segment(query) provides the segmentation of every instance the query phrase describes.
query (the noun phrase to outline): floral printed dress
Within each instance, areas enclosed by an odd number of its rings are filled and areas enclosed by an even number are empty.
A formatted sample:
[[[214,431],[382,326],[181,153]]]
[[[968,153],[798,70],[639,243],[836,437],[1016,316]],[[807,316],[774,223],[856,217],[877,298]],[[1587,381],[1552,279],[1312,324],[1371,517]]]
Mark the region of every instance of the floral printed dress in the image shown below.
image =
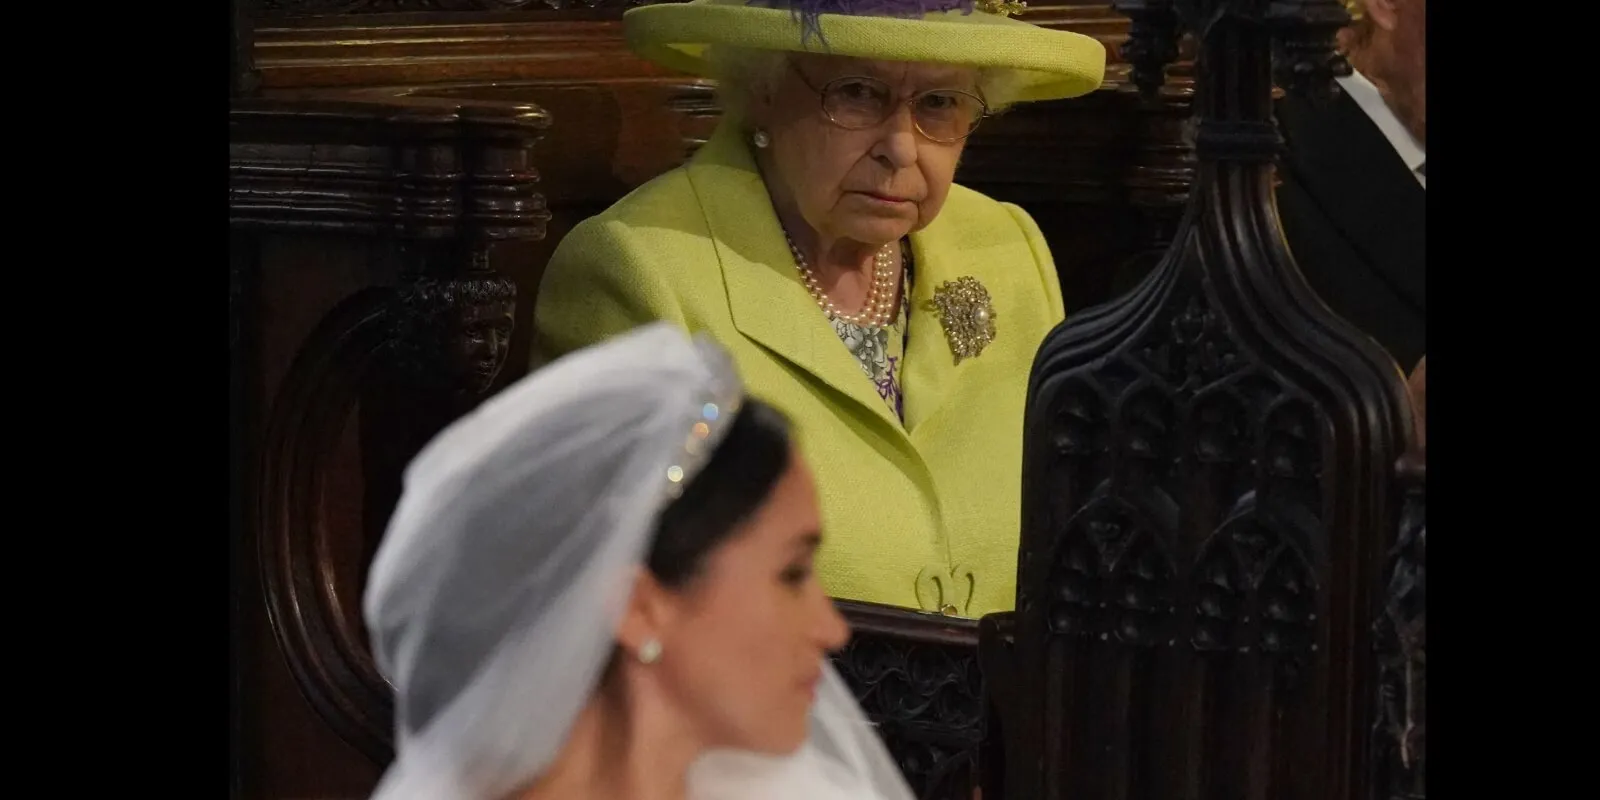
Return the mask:
[[[835,331],[850,352],[854,355],[881,397],[900,420],[904,421],[901,378],[909,313],[909,299],[911,292],[911,266],[909,258],[909,245],[901,251],[907,255],[903,262],[903,282],[900,305],[894,320],[884,327],[873,329],[835,318],[829,318]]]

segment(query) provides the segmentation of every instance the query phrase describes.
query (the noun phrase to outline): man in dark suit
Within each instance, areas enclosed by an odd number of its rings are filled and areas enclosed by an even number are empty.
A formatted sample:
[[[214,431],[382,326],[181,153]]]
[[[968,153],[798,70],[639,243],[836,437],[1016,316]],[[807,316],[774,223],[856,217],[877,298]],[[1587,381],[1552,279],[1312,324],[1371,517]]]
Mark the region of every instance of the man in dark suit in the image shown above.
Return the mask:
[[[1276,113],[1287,150],[1279,163],[1278,208],[1286,239],[1303,275],[1331,309],[1383,345],[1404,370],[1418,363],[1426,351],[1425,260],[1425,0],[1346,0],[1356,21],[1340,33],[1340,45],[1354,73],[1339,80],[1341,93],[1329,106],[1289,96],[1277,102]]]

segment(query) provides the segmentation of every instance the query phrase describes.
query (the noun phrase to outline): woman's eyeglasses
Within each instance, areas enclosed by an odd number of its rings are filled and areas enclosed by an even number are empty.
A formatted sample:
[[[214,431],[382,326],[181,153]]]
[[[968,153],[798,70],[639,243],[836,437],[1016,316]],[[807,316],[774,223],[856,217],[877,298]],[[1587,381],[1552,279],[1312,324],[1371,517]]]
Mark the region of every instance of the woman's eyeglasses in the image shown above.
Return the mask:
[[[872,77],[860,76],[841,77],[828,82],[819,89],[796,67],[791,66],[804,84],[820,95],[823,113],[836,125],[847,130],[859,130],[879,126],[898,110],[894,89],[885,82]],[[965,139],[978,125],[987,113],[986,102],[976,94],[960,90],[932,90],[913,95],[903,101],[911,107],[915,127],[923,135],[934,142],[951,143]]]

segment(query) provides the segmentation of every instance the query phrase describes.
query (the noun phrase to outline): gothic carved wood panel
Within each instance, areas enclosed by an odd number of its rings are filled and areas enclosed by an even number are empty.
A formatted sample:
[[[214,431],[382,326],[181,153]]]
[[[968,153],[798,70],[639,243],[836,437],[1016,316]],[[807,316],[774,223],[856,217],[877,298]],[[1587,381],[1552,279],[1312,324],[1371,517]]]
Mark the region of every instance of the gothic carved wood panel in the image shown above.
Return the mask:
[[[1149,276],[1125,297],[1075,316],[1048,337],[1034,365],[1025,427],[1023,528],[1016,613],[985,620],[981,647],[1006,752],[1005,797],[1046,800],[1150,797],[1248,800],[1357,797],[1368,779],[1366,735],[1373,712],[1369,632],[1380,563],[1399,511],[1392,467],[1410,435],[1404,390],[1388,356],[1316,301],[1292,264],[1273,213],[1271,166],[1278,142],[1270,117],[1274,66],[1281,84],[1309,92],[1327,86],[1340,63],[1331,56],[1331,35],[1344,14],[1334,0],[1270,5],[1224,0],[1130,1],[1135,84],[1154,92],[1180,33],[1193,30],[1200,39],[1192,128],[1199,164],[1194,188],[1171,246]]]
[[[1426,465],[1424,456],[1414,451],[1401,460],[1400,473],[1404,494],[1398,536],[1385,560],[1379,610],[1373,628],[1377,673],[1377,712],[1371,733],[1376,776],[1369,796],[1374,800],[1426,800]]]
[[[842,678],[852,687],[865,712],[876,725],[919,800],[970,800],[981,781],[981,761],[985,727],[985,690],[977,659],[977,621],[843,600],[838,604],[853,628],[853,639],[834,660]]]

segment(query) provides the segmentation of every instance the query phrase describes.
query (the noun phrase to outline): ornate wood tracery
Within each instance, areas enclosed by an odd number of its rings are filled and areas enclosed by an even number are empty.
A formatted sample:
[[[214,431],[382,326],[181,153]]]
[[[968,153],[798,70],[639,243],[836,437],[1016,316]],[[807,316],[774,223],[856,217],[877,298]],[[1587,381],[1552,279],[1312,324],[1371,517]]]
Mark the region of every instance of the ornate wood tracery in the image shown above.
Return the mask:
[[[1361,794],[1368,768],[1364,736],[1373,710],[1345,700],[1368,697],[1371,613],[1381,560],[1400,508],[1391,466],[1410,435],[1400,374],[1386,354],[1317,301],[1293,265],[1273,211],[1271,169],[1280,142],[1270,114],[1274,81],[1292,91],[1325,92],[1345,65],[1331,50],[1333,32],[1348,20],[1337,1],[1133,0],[1115,3],[1134,23],[1124,53],[1142,90],[1154,93],[1182,35],[1199,42],[1192,135],[1200,170],[1174,241],[1154,271],[1128,296],[1072,318],[1047,338],[1034,365],[1025,431],[1023,528],[1017,612],[985,620],[981,648],[1006,750],[1005,798],[1349,798]]]
[[[1413,452],[1402,458],[1399,468],[1404,495],[1398,537],[1388,553],[1382,575],[1384,582],[1380,595],[1381,606],[1373,626],[1374,650],[1377,660],[1377,712],[1371,732],[1375,772],[1371,795],[1374,800],[1426,800],[1426,471],[1425,454]]]
[[[977,622],[871,604],[842,601],[838,604],[853,628],[853,639],[834,660],[842,678],[851,685],[866,714],[876,725],[919,800],[969,800],[982,781],[986,692],[977,659]]]

